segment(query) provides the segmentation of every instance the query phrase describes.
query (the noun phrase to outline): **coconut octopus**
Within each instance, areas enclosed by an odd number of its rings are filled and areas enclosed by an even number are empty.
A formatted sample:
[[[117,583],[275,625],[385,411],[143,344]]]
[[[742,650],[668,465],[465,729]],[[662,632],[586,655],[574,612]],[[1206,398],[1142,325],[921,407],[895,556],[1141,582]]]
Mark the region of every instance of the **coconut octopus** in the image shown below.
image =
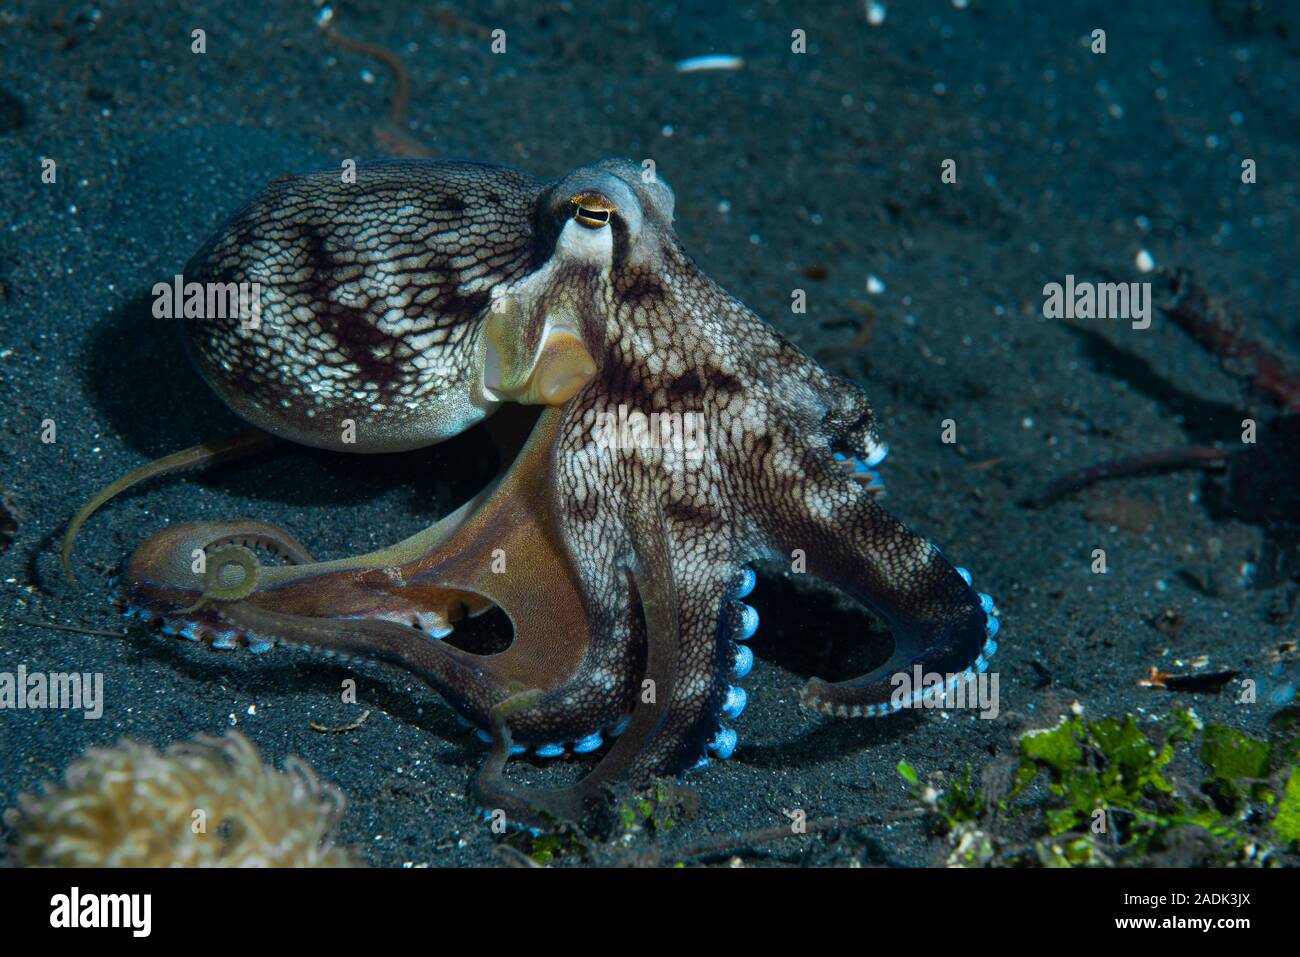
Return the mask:
[[[192,314],[181,324],[191,357],[219,397],[258,431],[164,459],[105,490],[75,521],[142,476],[237,453],[272,437],[352,452],[393,452],[438,443],[484,420],[502,405],[535,406],[531,429],[489,487],[435,524],[391,548],[320,563],[289,532],[251,519],[170,526],[140,544],[123,573],[132,613],[215,648],[299,646],[330,655],[397,666],[427,683],[492,746],[474,786],[476,803],[524,822],[577,819],[605,782],[678,775],[732,751],[758,613],[742,601],[756,584],[749,562],[777,559],[836,586],[886,619],[895,645],[887,662],[853,681],[808,680],[800,695],[805,706],[836,717],[881,716],[916,703],[920,690],[899,698],[892,677],[915,667],[948,676],[943,693],[987,668],[999,622],[991,598],[972,590],[970,576],[880,507],[877,467],[888,452],[863,389],[829,373],[701,271],[672,230],[674,193],[649,165],[606,159],[551,182],[505,167],[456,160],[362,162],[351,177],[332,170],[278,178],[220,228],[187,265],[185,281],[259,284],[255,321]],[[509,757],[526,750],[542,757],[599,751],[593,767],[577,784],[548,789],[512,782],[504,772]],[[505,651],[480,656],[443,641],[459,617],[497,607],[510,618],[514,639]]]

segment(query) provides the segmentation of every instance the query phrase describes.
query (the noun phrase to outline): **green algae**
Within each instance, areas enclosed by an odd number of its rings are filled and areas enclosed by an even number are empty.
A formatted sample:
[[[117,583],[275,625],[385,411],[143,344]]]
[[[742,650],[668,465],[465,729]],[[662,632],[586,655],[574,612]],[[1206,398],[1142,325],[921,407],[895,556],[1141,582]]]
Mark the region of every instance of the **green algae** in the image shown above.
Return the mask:
[[[1134,714],[1088,720],[1076,715],[1062,718],[1055,726],[1022,734],[1011,785],[1006,795],[993,795],[972,782],[971,768],[936,785],[923,783],[914,766],[899,761],[898,770],[950,846],[949,866],[1063,866],[1140,865],[1189,845],[1215,863],[1265,863],[1276,846],[1300,842],[1300,721],[1275,726],[1267,741],[1219,724],[1203,725],[1191,711],[1182,710],[1142,724]],[[1204,770],[1199,787],[1179,780],[1172,768],[1193,766],[1198,759]],[[1021,832],[1018,842],[1005,835],[1010,829]]]

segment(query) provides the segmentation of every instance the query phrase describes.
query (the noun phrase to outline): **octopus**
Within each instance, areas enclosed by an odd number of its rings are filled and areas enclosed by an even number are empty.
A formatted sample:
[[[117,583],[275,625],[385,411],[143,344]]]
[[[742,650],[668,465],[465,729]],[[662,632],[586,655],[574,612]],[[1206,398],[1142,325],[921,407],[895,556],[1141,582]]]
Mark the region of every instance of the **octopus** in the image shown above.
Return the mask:
[[[802,705],[841,718],[884,716],[917,703],[921,689],[899,697],[895,676],[916,668],[946,676],[940,695],[988,668],[999,623],[993,599],[972,589],[971,576],[882,508],[878,468],[888,452],[864,389],[828,372],[700,270],[673,231],[674,193],[656,171],[610,158],[547,182],[507,167],[442,159],[359,163],[353,181],[331,170],[278,178],[219,228],[185,267],[186,282],[258,284],[254,316],[188,315],[181,324],[188,351],[208,385],[253,431],[163,459],[115,483],[82,511],[65,540],[65,561],[79,523],[108,497],[148,475],[234,455],[274,438],[353,453],[395,452],[438,443],[484,421],[502,449],[504,466],[486,489],[429,527],[378,552],[320,562],[288,530],[245,519],[172,525],[140,543],[122,573],[131,614],[215,649],[297,646],[350,662],[376,662],[401,669],[428,685],[491,746],[472,787],[475,803],[521,822],[577,821],[607,783],[677,776],[734,752],[759,613],[744,601],[756,584],[753,563],[774,560],[832,585],[885,619],[894,645],[886,662],[852,681],[807,680]],[[579,782],[561,787],[525,786],[505,774],[513,754],[542,757],[595,753]],[[514,632],[505,650],[476,654],[444,641],[464,617],[503,610]]]

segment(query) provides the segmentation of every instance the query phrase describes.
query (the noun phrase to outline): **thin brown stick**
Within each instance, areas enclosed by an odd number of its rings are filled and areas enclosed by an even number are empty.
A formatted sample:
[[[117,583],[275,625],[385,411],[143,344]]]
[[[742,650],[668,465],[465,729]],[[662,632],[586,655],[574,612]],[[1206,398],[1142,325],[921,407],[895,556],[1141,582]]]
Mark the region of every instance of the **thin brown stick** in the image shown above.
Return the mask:
[[[797,832],[788,826],[759,829],[700,843],[682,850],[666,852],[666,856],[679,860],[730,853],[747,850],[758,845],[772,843],[796,837],[803,837],[847,828],[868,826],[878,823],[870,817],[849,819],[835,819],[808,824],[802,832]]]
[[[1222,466],[1234,454],[1234,450],[1209,447],[1193,447],[1182,449],[1169,450],[1112,460],[1071,472],[1053,481],[1038,495],[1026,500],[1023,504],[1029,508],[1042,508],[1071,493],[1100,481],[1123,477],[1179,470],[1192,467],[1207,468]]]
[[[342,49],[368,56],[382,61],[393,74],[395,87],[389,110],[389,122],[399,130],[404,128],[410,96],[410,79],[409,72],[404,62],[396,53],[381,45],[351,38],[340,33],[335,27],[327,24],[321,28],[328,41]]]
[[[359,718],[348,724],[340,726],[330,726],[318,723],[314,721],[309,722],[309,726],[312,730],[323,733],[343,733],[352,731],[360,728],[367,721],[371,714],[371,710],[367,709]]]
[[[1203,348],[1225,361],[1234,360],[1240,364],[1240,371],[1234,374],[1246,379],[1252,392],[1274,403],[1284,412],[1300,412],[1300,376],[1283,358],[1261,343],[1246,336],[1242,330],[1245,318],[1224,300],[1213,298],[1183,270],[1174,275],[1172,282],[1174,301],[1161,309]]]
[[[126,637],[126,633],[103,630],[93,629],[82,626],[63,624],[19,617],[16,621],[30,626],[91,636],[117,638]]]
[[[372,134],[385,150],[394,155],[410,157],[427,157],[435,155],[433,151],[405,132],[411,87],[409,71],[399,55],[382,45],[354,39],[341,33],[330,23],[320,27],[328,42],[342,49],[378,59],[388,67],[394,78],[394,91],[390,104],[388,118],[389,129],[379,125],[372,128]]]

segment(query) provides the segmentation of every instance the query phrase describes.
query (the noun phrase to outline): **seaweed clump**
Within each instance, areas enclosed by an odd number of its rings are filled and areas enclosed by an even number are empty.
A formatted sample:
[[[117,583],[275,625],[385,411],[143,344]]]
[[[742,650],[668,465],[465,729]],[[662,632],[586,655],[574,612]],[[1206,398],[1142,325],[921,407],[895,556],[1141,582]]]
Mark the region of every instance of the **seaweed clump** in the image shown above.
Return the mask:
[[[236,731],[222,738],[202,734],[193,741],[174,744],[163,753],[145,744],[124,740],[115,747],[93,749],[67,767],[62,784],[45,784],[40,795],[21,795],[18,808],[6,811],[5,822],[17,835],[16,861],[23,866],[164,867],[353,867],[346,851],[333,845],[332,837],[346,804],[340,791],[322,781],[300,758],[287,758],[283,772],[263,762],[255,746]]]
[[[664,863],[654,845],[655,839],[673,830],[683,820],[698,812],[698,795],[692,790],[659,780],[645,787],[634,788],[622,783],[611,786],[611,805],[587,820],[585,828],[565,826],[549,831],[517,831],[498,846],[498,857],[510,865],[541,867],[574,864],[601,866],[660,866]]]
[[[1146,866],[1188,859],[1197,863],[1268,865],[1280,849],[1300,847],[1300,738],[1294,721],[1274,720],[1267,741],[1221,725],[1204,726],[1191,711],[1180,711],[1143,728],[1133,715],[1086,720],[1076,715],[1061,720],[1056,726],[1023,734],[1010,789],[1000,796],[972,781],[970,769],[951,780],[925,784],[912,766],[901,761],[898,769],[926,810],[934,832],[948,838],[948,866]],[[1184,764],[1199,756],[1205,774],[1198,787],[1180,784],[1170,771],[1181,751]],[[1007,830],[1020,830],[1021,841],[1006,838]]]

